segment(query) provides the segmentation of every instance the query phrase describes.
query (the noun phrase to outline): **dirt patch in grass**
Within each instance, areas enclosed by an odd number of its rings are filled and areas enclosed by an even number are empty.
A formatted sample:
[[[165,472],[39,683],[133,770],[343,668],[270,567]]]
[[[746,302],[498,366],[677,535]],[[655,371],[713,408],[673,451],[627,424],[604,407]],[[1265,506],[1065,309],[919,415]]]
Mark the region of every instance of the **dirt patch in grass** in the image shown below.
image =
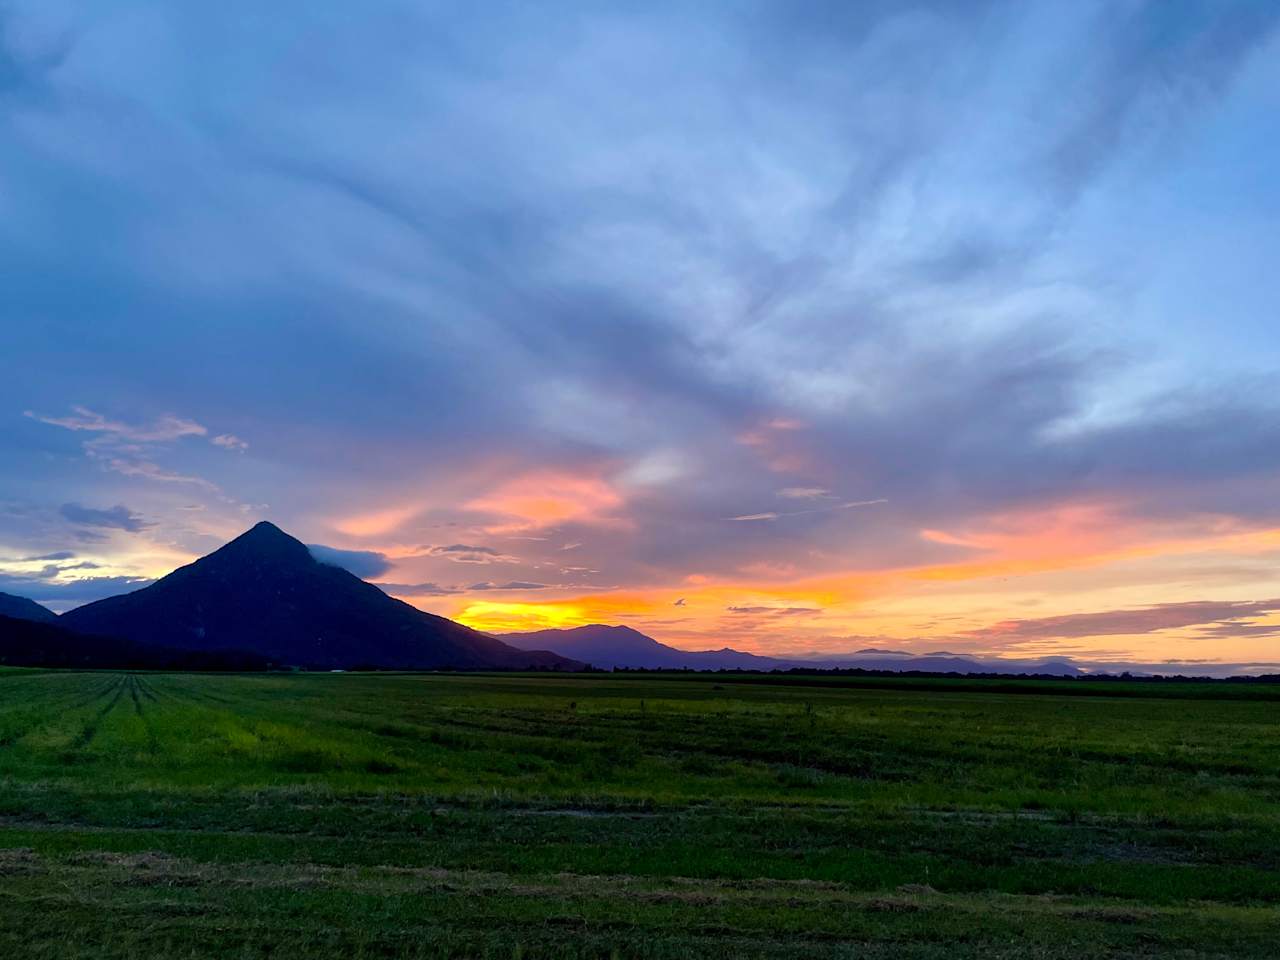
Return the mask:
[[[122,853],[109,851],[91,850],[73,854],[67,858],[67,863],[78,866],[113,866],[127,868],[133,870],[147,870],[170,869],[182,860],[159,851],[149,851],[138,853]]]
[[[1149,922],[1154,917],[1150,912],[1121,909],[1099,908],[1087,908],[1069,911],[1066,915],[1072,919],[1097,921],[1106,923],[1128,925]]]
[[[898,886],[896,891],[901,894],[916,895],[930,895],[939,893],[936,889],[928,885],[924,884],[909,883]]]

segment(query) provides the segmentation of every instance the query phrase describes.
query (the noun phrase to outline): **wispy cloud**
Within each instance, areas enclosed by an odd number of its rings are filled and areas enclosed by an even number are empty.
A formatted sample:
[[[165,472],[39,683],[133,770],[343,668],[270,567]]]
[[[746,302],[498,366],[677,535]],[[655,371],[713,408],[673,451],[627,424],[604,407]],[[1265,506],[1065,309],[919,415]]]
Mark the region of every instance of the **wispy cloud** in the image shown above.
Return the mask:
[[[740,615],[779,617],[800,616],[817,616],[823,612],[819,609],[808,607],[743,606],[730,606],[725,609],[730,613]]]
[[[728,518],[737,521],[770,521],[782,518],[810,515],[877,505],[890,502],[884,498],[870,500],[850,501],[832,505],[803,510],[781,512],[773,511],[737,516]]]
[[[241,452],[248,449],[248,443],[233,434],[220,434],[213,437],[210,441],[215,445],[227,449]]]
[[[443,558],[456,563],[480,564],[515,563],[519,562],[519,558],[504,554],[491,547],[457,543],[453,544],[433,546],[427,551],[429,555]]]
[[[787,499],[814,500],[821,499],[832,496],[827,489],[819,487],[797,487],[785,487],[778,491],[778,496]]]
[[[1001,621],[983,629],[972,631],[971,635],[1000,640],[1054,639],[1072,639],[1126,635],[1138,635],[1181,628],[1203,626],[1207,635],[1232,636],[1261,635],[1280,635],[1280,624],[1252,624],[1252,620],[1280,613],[1280,598],[1251,601],[1193,601],[1160,604],[1132,609],[1119,609],[1027,619]]]
[[[124,476],[141,478],[164,483],[187,484],[211,491],[218,491],[217,485],[199,476],[179,472],[165,468],[150,460],[140,457],[109,456],[101,458],[108,469]]]
[[[374,584],[389,594],[398,596],[419,597],[450,596],[464,592],[461,587],[440,585],[433,582],[415,583],[400,583],[378,582]]]
[[[153,451],[158,447],[191,437],[208,438],[209,429],[194,420],[167,414],[149,422],[133,423],[110,418],[85,406],[74,406],[69,416],[49,416],[26,410],[23,415],[33,420],[72,431],[93,434],[92,438],[82,443],[86,455],[106,469],[121,475],[166,483],[189,484],[215,493],[219,492],[218,486],[203,477],[165,467],[155,461]],[[231,434],[220,434],[209,439],[210,443],[221,448],[240,451],[247,449],[248,444]]]
[[[74,406],[71,415],[61,417],[41,415],[29,410],[24,415],[37,421],[75,431],[109,434],[118,439],[144,443],[173,441],[188,436],[205,436],[208,432],[206,427],[191,420],[166,414],[151,423],[133,424],[111,419],[84,406]]]

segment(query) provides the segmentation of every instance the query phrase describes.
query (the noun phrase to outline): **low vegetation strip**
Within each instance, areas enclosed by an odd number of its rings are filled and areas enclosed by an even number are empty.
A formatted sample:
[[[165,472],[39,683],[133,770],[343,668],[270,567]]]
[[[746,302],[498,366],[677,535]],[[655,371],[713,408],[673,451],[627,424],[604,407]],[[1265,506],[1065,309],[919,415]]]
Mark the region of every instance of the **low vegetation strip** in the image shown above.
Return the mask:
[[[1025,696],[993,688],[940,695],[935,682],[887,687],[724,682],[722,677],[461,675],[142,675],[5,671],[0,681],[0,952],[15,956],[766,957],[1273,956],[1280,925],[1280,715],[1272,702],[1227,696]]]

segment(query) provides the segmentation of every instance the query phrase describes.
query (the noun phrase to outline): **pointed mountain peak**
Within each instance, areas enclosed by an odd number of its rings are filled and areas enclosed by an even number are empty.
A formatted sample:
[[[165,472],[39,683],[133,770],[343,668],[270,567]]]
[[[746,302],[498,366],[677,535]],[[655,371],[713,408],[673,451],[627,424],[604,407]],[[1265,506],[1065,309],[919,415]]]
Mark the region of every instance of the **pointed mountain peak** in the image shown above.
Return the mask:
[[[258,539],[277,538],[294,539],[277,526],[271,522],[266,520],[262,520],[257,523],[242,535],[239,539],[253,537]]]
[[[87,604],[69,612],[61,623],[81,632],[184,650],[215,651],[248,651],[277,663],[324,668],[378,667],[400,669],[451,667],[576,667],[575,662],[547,651],[522,651],[452,621],[423,612],[388,595],[343,568],[317,561],[306,545],[270,522],[261,522],[217,550],[132,593]]]
[[[239,557],[250,557],[307,564],[315,563],[309,551],[304,544],[269,521],[261,521],[204,559],[232,556]]]

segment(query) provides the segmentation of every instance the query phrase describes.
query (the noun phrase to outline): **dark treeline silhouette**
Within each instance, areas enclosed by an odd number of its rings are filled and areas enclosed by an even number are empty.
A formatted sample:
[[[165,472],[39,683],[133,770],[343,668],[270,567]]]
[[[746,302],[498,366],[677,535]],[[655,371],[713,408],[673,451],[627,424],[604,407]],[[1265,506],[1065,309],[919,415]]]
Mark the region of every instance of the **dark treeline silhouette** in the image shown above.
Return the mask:
[[[118,638],[87,636],[50,623],[0,616],[0,665],[11,666],[57,668],[149,670],[218,671],[264,671],[274,666],[266,657],[244,651],[185,651],[159,646],[140,644]]]
[[[1274,698],[1273,687],[1280,686],[1280,674],[1244,675],[1217,678],[1194,675],[1144,675],[1125,672],[1113,674],[1104,673],[1067,676],[1053,674],[977,672],[949,672],[869,669],[863,668],[798,668],[770,671],[725,669],[719,670],[614,668],[613,675],[687,677],[708,676],[723,682],[760,683],[822,687],[861,686],[877,689],[920,689],[922,684],[936,682],[934,689],[952,692],[989,692],[994,689],[1004,692],[1034,695],[1084,695],[1118,697],[1160,696],[1160,688],[1185,690],[1199,688],[1209,694],[1231,688],[1243,693],[1253,687],[1265,700]]]

